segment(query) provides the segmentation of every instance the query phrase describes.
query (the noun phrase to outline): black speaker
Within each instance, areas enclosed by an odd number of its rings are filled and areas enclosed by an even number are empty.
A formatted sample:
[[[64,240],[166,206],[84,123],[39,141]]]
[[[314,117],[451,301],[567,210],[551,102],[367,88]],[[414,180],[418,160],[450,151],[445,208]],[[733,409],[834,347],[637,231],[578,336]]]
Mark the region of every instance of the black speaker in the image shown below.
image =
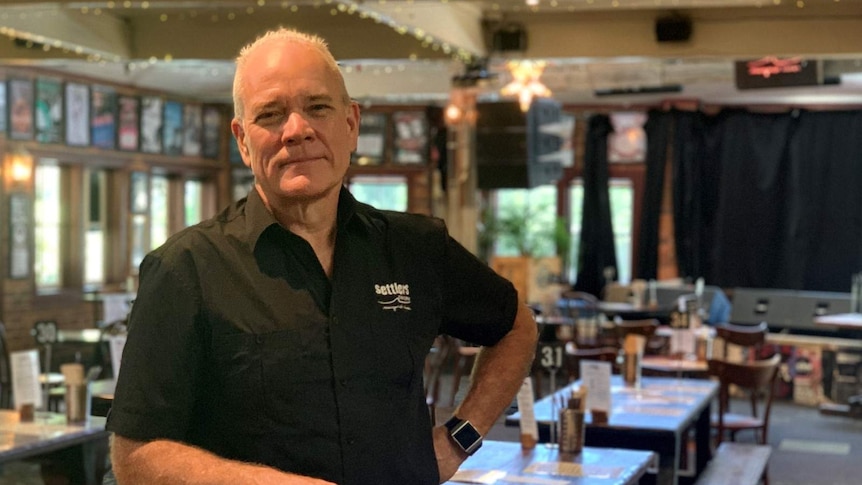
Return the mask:
[[[675,16],[658,18],[655,23],[655,33],[657,42],[684,42],[690,39],[692,32],[692,25],[691,20],[687,17]]]
[[[504,52],[513,51],[522,52],[527,49],[527,36],[526,32],[522,27],[515,25],[512,25],[501,28],[493,33],[493,50],[496,52]]]

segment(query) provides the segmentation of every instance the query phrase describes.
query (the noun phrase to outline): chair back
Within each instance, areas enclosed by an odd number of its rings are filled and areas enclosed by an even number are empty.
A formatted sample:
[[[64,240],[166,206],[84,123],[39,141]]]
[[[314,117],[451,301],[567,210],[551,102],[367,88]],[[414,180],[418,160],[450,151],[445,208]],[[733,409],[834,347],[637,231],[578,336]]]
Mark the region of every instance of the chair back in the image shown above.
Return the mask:
[[[611,347],[600,347],[598,348],[589,348],[581,349],[567,348],[564,357],[564,367],[568,381],[573,382],[580,378],[580,362],[584,360],[589,360],[607,362],[611,362],[613,374],[619,372],[617,363],[618,353],[618,349]]]
[[[760,353],[766,341],[766,336],[768,332],[768,327],[765,321],[757,325],[743,325],[728,323],[722,323],[715,326],[716,335],[721,343],[721,352],[717,355],[726,360],[728,357],[728,343],[742,347],[748,351],[748,360],[755,360]]]
[[[6,336],[5,325],[0,321],[0,409],[12,409],[12,386],[11,371],[8,346]]]
[[[619,348],[623,348],[627,335],[640,335],[646,338],[646,347],[645,352],[652,354],[659,353],[660,349],[664,346],[664,339],[654,337],[659,326],[659,321],[656,319],[642,319],[638,320],[616,320],[614,323],[614,329]]]
[[[708,364],[708,373],[719,380],[720,385],[719,398],[719,408],[717,416],[718,444],[722,441],[726,431],[734,432],[743,429],[750,429],[761,432],[759,443],[767,444],[770,411],[774,395],[774,391],[781,361],[781,354],[775,354],[771,358],[749,362],[730,362],[719,359],[709,359]],[[731,387],[748,397],[752,408],[745,419],[731,419],[730,408]]]

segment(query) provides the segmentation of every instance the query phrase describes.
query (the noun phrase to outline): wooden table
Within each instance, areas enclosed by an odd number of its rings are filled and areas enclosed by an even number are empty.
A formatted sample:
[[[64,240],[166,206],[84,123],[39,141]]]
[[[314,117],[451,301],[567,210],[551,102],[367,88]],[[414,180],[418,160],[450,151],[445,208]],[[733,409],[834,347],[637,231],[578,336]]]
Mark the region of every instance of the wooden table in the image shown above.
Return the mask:
[[[43,466],[43,474],[52,475],[59,473],[71,483],[90,485],[101,484],[108,447],[109,432],[105,428],[105,417],[92,417],[84,424],[67,424],[65,414],[36,412],[34,422],[20,422],[19,412],[10,410],[0,410],[0,463],[36,458],[44,459]]]
[[[658,484],[674,484],[695,479],[704,468],[711,457],[710,440],[710,406],[718,391],[718,383],[712,380],[656,377],[642,376],[640,389],[623,385],[621,376],[616,375],[611,378],[612,409],[607,424],[593,424],[591,413],[587,412],[585,442],[587,446],[637,449],[654,451],[659,455]],[[578,382],[536,402],[534,408],[536,418],[540,428],[540,440],[548,441],[552,400],[569,395]],[[694,431],[695,456],[692,470],[680,471],[681,454],[685,452],[689,431]],[[519,426],[520,414],[515,413],[506,418],[506,425]]]
[[[707,376],[708,369],[708,365],[706,360],[654,355],[645,355],[641,362],[642,373],[659,373],[671,375],[678,377],[685,377],[702,378]]]
[[[842,314],[823,315],[814,318],[814,323],[815,325],[832,327],[857,331],[862,331],[862,313],[846,313]]]
[[[481,476],[487,477],[498,476],[497,481],[482,481],[478,483],[494,483],[498,484],[521,483],[539,483],[553,485],[636,485],[654,460],[654,454],[650,452],[623,449],[586,447],[580,454],[560,453],[556,447],[539,444],[532,450],[522,450],[519,442],[485,441],[480,449],[465,461],[454,478],[446,483],[452,485],[459,483],[477,483],[477,478]]]
[[[617,317],[623,320],[657,319],[661,323],[668,324],[671,314],[676,306],[665,306],[651,307],[643,305],[634,305],[630,303],[622,302],[614,302],[600,301],[597,306],[597,311],[604,314],[610,321]]]

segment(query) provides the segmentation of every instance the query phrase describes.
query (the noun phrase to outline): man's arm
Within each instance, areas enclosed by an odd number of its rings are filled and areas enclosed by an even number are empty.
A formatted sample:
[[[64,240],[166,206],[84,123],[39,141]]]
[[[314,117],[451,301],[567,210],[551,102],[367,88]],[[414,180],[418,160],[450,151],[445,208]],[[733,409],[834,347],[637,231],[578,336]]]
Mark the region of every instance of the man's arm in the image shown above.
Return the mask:
[[[520,302],[512,330],[493,346],[483,347],[478,355],[467,394],[454,413],[459,418],[468,420],[483,436],[487,434],[498,418],[511,403],[519,390],[534,358],[538,336],[537,328],[532,311],[526,304]],[[434,430],[434,440],[440,472],[441,483],[449,479],[467,457],[452,441],[445,427],[437,426]]]
[[[111,445],[112,468],[119,485],[191,485],[196,484],[223,485],[335,485],[327,481],[296,475],[289,474],[267,466],[228,460],[196,447],[169,440],[156,440],[148,442],[136,441],[113,434]]]

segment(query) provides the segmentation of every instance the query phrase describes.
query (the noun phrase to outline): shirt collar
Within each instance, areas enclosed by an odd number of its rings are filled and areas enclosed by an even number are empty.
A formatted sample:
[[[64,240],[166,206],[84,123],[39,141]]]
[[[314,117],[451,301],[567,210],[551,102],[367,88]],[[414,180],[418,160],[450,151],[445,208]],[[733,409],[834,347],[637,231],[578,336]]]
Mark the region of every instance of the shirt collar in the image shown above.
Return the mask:
[[[249,244],[254,247],[261,236],[267,229],[274,225],[281,227],[265,205],[262,199],[256,189],[252,188],[249,192],[245,206],[246,222],[246,226]],[[355,217],[359,204],[346,188],[343,185],[340,189],[337,211],[337,226],[338,230],[344,229]]]

